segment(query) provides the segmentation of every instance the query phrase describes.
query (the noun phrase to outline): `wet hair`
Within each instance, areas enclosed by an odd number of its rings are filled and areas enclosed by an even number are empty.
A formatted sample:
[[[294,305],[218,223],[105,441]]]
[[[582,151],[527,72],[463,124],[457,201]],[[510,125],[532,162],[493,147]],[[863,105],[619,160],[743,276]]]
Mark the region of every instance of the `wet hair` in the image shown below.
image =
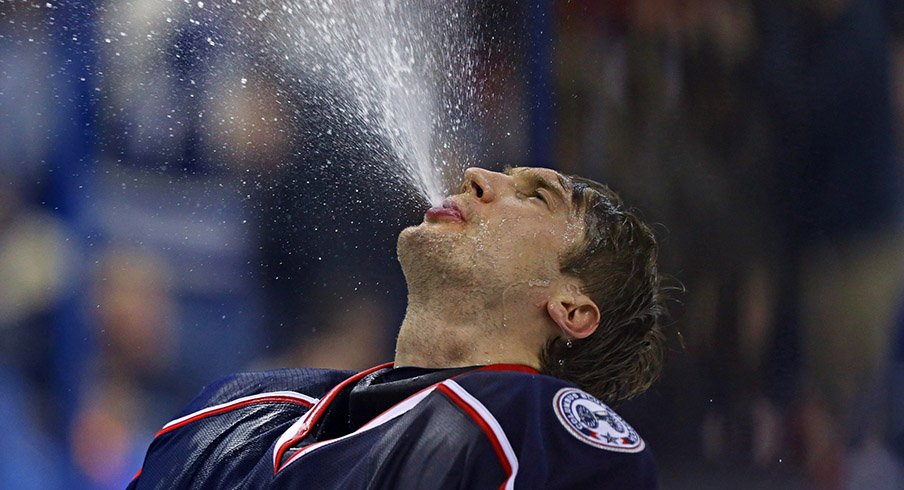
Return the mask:
[[[604,185],[591,180],[574,176],[569,178],[572,185],[571,200],[576,214],[583,217],[585,231],[583,239],[565,253],[560,262],[560,271],[582,281],[582,292],[590,297],[600,310],[600,323],[595,332],[586,338],[569,340],[558,336],[550,340],[540,353],[541,372],[569,381],[608,404],[616,404],[646,391],[659,376],[665,358],[666,340],[661,323],[666,315],[665,298],[657,265],[658,245],[650,227],[633,212],[625,208],[619,196]]]

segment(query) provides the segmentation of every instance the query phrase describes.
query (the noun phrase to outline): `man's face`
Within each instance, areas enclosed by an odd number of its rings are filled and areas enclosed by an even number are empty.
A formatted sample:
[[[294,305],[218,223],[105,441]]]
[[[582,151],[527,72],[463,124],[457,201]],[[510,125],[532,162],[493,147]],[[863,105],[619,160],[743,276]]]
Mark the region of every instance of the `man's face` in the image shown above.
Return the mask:
[[[447,198],[441,207],[428,209],[423,223],[403,230],[399,239],[399,258],[410,284],[425,281],[435,287],[463,285],[489,291],[518,285],[539,286],[560,276],[559,267],[561,256],[584,235],[582,222],[573,210],[571,200],[571,183],[554,170],[539,168],[515,168],[502,173],[472,168],[466,171],[461,193]]]

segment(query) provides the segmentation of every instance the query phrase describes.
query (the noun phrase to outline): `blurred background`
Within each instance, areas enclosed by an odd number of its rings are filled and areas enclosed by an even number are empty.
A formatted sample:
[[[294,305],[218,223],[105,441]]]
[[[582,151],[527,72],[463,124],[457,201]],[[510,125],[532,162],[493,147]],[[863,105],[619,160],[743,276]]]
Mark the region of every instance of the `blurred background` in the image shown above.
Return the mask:
[[[480,78],[491,93],[475,123],[486,146],[481,167],[541,165],[607,182],[654,224],[662,243],[662,267],[688,289],[674,305],[673,346],[664,379],[649,392],[619,409],[649,442],[660,464],[662,488],[904,489],[904,229],[901,211],[904,104],[904,6],[897,0],[494,0],[472,3],[481,31],[499,43],[473,55],[487,62]],[[287,72],[277,57],[258,55],[272,33],[266,23],[235,35],[218,28],[231,20],[230,2],[0,0],[0,455],[0,488],[123,488],[138,468],[153,434],[211,380],[231,372],[287,365],[362,369],[389,360],[406,301],[404,282],[394,257],[397,231],[420,220],[426,205],[410,190],[362,170],[376,158],[359,143],[368,128],[328,131],[322,87]]]

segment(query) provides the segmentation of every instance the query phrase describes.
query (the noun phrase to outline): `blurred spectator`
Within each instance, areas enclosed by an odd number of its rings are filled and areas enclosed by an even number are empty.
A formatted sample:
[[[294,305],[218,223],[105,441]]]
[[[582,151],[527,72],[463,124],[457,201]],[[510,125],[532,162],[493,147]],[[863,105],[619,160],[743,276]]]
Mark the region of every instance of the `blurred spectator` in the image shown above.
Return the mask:
[[[110,246],[100,257],[91,300],[93,307],[98,348],[97,372],[101,378],[121,378],[138,386],[152,403],[162,403],[171,396],[171,380],[176,375],[175,366],[178,338],[175,329],[179,324],[178,311],[173,285],[174,270],[163,258],[141,249]],[[148,407],[150,413],[158,412],[168,407]],[[171,405],[169,412],[180,407]]]
[[[54,315],[64,292],[64,287],[71,279],[72,253],[65,224],[51,214],[25,202],[19,186],[3,178],[0,170],[0,285],[0,363],[12,367],[27,379],[31,395],[37,396],[41,407],[53,406],[52,383],[52,343],[54,328]],[[46,422],[56,423],[55,417],[48,410]]]
[[[223,178],[213,178],[180,180],[128,166],[102,163],[103,176],[96,181],[88,227],[95,231],[95,260],[102,260],[108,245],[133,248],[164,262],[172,269],[170,288],[167,293],[179,312],[178,321],[173,329],[177,339],[175,357],[180,375],[170,380],[169,389],[184,401],[194,395],[203,384],[224,375],[254,358],[262,344],[262,333],[257,327],[262,316],[259,305],[260,293],[250,276],[253,238],[236,184]],[[199,356],[197,352],[215,352],[217,355]],[[163,423],[169,413],[157,413]]]
[[[140,465],[146,446],[152,435],[162,424],[160,418],[174,414],[184,402],[173,389],[175,379],[179,376],[176,363],[176,306],[172,291],[172,272],[164,260],[145,251],[111,246],[100,258],[91,299],[98,349],[91,376],[92,382],[86,388],[72,427],[72,456],[79,471],[86,479],[90,488],[123,488]]]

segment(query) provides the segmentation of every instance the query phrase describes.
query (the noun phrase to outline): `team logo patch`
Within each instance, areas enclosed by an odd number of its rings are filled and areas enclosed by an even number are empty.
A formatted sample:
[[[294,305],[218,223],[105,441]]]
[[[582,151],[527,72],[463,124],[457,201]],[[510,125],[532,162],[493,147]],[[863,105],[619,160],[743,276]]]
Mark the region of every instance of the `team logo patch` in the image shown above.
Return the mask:
[[[634,453],[642,451],[646,445],[633,428],[628,425],[620,416],[602,402],[589,394],[576,388],[562,388],[556,394],[553,401],[554,410],[559,420],[568,431],[578,439],[587,444],[603,449],[620,452]]]

